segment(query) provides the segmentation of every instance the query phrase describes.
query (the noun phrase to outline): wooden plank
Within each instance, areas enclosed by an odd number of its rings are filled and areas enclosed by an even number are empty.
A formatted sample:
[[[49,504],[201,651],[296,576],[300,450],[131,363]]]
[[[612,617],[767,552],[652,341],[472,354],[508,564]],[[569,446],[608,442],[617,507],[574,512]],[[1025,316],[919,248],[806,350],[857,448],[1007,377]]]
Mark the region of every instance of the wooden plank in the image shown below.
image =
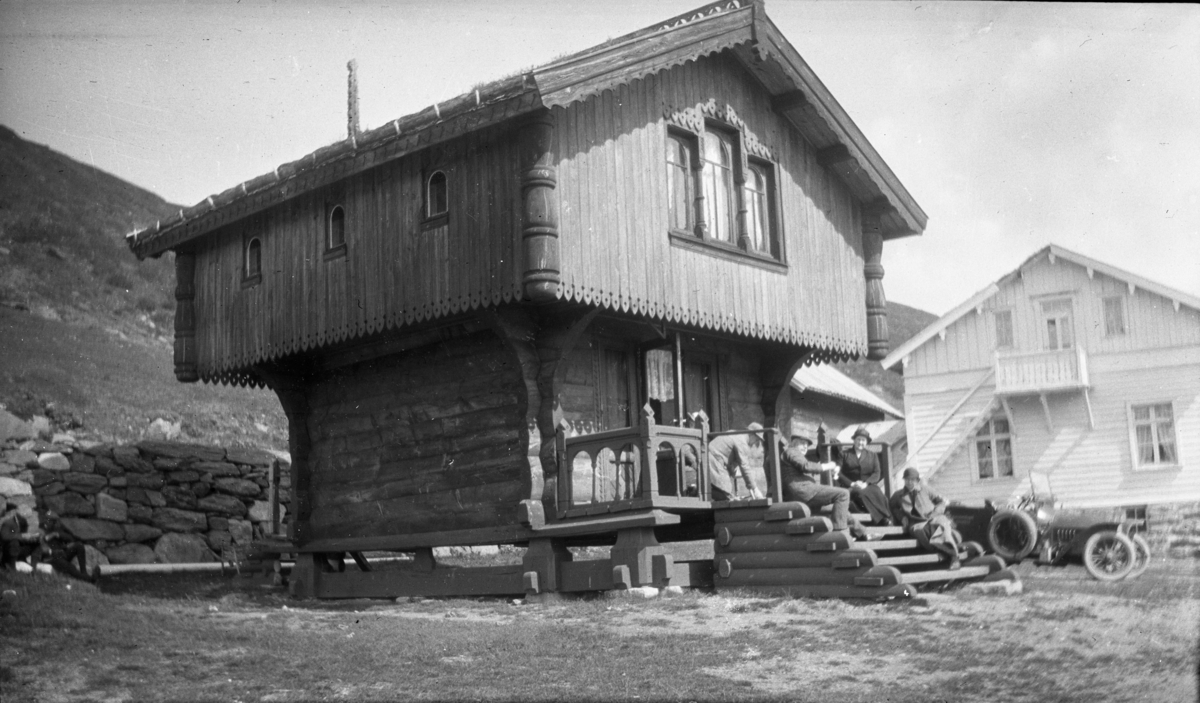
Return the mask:
[[[365,537],[316,539],[297,545],[295,551],[303,553],[367,551],[403,551],[423,547],[491,545],[526,541],[537,536],[536,532],[524,526],[514,524],[495,527],[435,532],[419,532]]]
[[[636,527],[654,527],[679,524],[682,520],[679,516],[659,510],[652,510],[638,513],[621,513],[600,517],[576,519],[549,524],[535,531],[538,537],[558,537],[603,534]]]
[[[894,585],[902,582],[900,573],[891,567],[870,566],[856,569],[847,569],[837,570],[826,567],[772,568],[743,569],[735,568],[725,577],[718,575],[714,582],[718,588],[734,586],[870,585],[877,586]],[[868,583],[859,579],[875,577],[883,579],[881,583]]]
[[[903,584],[879,587],[843,586],[833,585],[737,586],[739,590],[758,593],[763,595],[799,598],[852,598],[878,600],[905,599],[915,596],[918,592],[914,586]],[[718,578],[717,589],[731,588],[720,584]]]
[[[715,545],[715,552],[719,555],[730,553],[753,552],[816,551],[839,551],[848,549],[852,542],[848,536],[841,532],[831,532],[815,535],[756,535],[733,538],[728,546]]]
[[[846,568],[856,568],[876,565],[874,553],[857,550],[849,550],[840,552],[817,552],[797,551],[728,553],[717,555],[717,560],[727,560],[733,569],[788,568],[808,568],[813,567],[836,568],[837,562],[849,556],[853,556],[855,565]]]
[[[524,593],[522,577],[525,568],[519,564],[493,567],[437,567],[430,571],[421,571],[406,567],[385,569],[368,572],[350,570],[339,573],[322,573],[318,575],[314,595],[319,598],[333,599],[344,598],[392,598],[404,596],[473,596],[520,595]]]
[[[960,569],[952,571],[942,569],[923,571],[904,572],[904,583],[916,584],[945,581],[956,581],[981,578],[991,573],[988,566],[964,566]]]

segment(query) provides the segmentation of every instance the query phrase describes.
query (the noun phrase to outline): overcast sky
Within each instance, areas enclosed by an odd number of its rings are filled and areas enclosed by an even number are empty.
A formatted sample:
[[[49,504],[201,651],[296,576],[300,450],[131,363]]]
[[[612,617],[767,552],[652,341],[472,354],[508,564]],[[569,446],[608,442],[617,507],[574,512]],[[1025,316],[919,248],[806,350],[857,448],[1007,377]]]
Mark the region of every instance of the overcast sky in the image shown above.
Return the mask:
[[[888,298],[936,313],[943,313],[1052,242],[1200,297],[1200,9],[1199,5],[888,2],[766,2],[767,12],[865,134],[930,217],[925,235],[893,241],[883,250]],[[525,69],[702,5],[696,0],[669,0],[340,2],[27,2],[4,0],[0,4],[0,122],[20,134],[187,206],[345,136],[346,61],[358,61],[362,125],[368,129],[467,91],[474,85]]]

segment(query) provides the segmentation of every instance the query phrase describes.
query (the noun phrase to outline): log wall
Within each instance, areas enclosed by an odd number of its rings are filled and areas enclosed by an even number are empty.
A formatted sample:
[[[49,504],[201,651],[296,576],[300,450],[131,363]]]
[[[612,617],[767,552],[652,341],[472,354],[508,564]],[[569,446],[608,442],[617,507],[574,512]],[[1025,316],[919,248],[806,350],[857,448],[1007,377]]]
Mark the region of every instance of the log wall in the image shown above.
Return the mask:
[[[491,332],[482,332],[416,350],[351,366],[316,383],[308,392],[311,449],[308,462],[310,502],[307,539],[337,539],[483,528],[515,524],[518,503],[529,496],[528,429],[525,423],[525,390],[514,359]]]

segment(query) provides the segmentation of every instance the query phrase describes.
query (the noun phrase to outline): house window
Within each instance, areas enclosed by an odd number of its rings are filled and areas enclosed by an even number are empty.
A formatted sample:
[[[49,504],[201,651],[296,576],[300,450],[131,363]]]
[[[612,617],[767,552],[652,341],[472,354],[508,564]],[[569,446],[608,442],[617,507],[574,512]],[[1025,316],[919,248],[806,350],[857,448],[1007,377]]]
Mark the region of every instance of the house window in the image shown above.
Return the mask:
[[[1053,350],[1071,349],[1073,345],[1073,330],[1071,301],[1067,299],[1046,300],[1041,304],[1044,328],[1044,349]]]
[[[431,220],[437,218],[444,218],[448,213],[448,187],[446,174],[438,169],[429,175],[425,183],[425,220]]]
[[[673,132],[668,134],[668,152],[667,157],[668,171],[669,223],[671,231],[689,234],[695,234],[695,167],[693,158],[694,150],[693,139]]]
[[[667,156],[668,228],[681,239],[685,236],[727,251],[734,250],[779,260],[783,258],[776,220],[776,185],[774,164],[759,157],[743,157],[741,132],[709,124],[697,136],[676,127],[668,131]]]
[[[327,206],[325,250],[326,259],[344,255],[346,250],[345,229],[345,210],[339,203]]]
[[[1135,468],[1150,468],[1178,465],[1178,459],[1172,403],[1161,403],[1130,406],[1130,420]]]
[[[978,478],[982,480],[1013,477],[1012,441],[1008,420],[1003,417],[991,417],[975,434],[975,460]]]
[[[262,263],[262,246],[261,239],[256,236],[252,236],[246,242],[244,246],[243,281],[243,285],[252,285],[261,281]]]
[[[1106,337],[1125,335],[1126,331],[1126,325],[1124,299],[1120,296],[1103,298],[1104,326]]]
[[[1012,310],[998,310],[993,313],[995,330],[995,340],[996,348],[1012,348],[1014,345]]]

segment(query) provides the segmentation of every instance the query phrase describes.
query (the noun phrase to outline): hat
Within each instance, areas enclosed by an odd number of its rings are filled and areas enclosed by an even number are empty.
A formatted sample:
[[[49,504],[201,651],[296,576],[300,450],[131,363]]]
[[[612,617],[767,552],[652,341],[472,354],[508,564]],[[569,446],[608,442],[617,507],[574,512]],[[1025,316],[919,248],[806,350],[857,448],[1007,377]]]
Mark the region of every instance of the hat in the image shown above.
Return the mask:
[[[870,434],[865,427],[860,426],[860,427],[856,429],[852,436],[852,439],[855,439],[861,436],[865,438],[869,443],[872,439]]]
[[[794,432],[790,438],[790,442],[803,441],[811,445],[816,444],[811,437],[801,432]]]
[[[760,423],[754,422],[748,423],[747,429],[753,433],[759,440],[759,441],[763,441],[763,427]]]
[[[904,470],[902,475],[903,479],[910,479],[920,480],[920,473],[915,467],[909,467]]]

